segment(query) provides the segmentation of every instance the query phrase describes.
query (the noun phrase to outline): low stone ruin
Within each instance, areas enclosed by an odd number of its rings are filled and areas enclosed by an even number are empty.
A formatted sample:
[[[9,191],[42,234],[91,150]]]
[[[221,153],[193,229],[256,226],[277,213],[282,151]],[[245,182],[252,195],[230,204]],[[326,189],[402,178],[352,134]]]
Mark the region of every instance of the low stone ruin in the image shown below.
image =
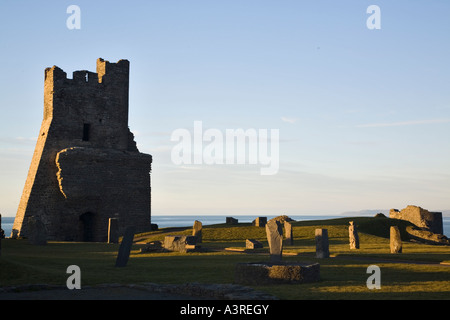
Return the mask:
[[[395,219],[399,219],[408,221],[412,223],[418,227],[437,234],[443,234],[443,225],[442,212],[431,212],[418,206],[410,205],[400,211],[396,209],[391,209],[388,217]]]
[[[450,241],[443,233],[443,223],[442,212],[431,212],[418,206],[408,205],[407,207],[401,210],[393,209],[390,210],[390,218],[404,220],[413,224],[415,226],[407,226],[406,231],[410,240],[422,243],[436,245],[450,245]]]
[[[433,245],[450,245],[450,239],[444,235],[442,234],[437,234],[421,228],[416,228],[412,226],[407,226],[406,229],[407,234],[408,232],[408,237],[413,241]]]
[[[317,263],[291,262],[282,262],[283,238],[283,223],[276,219],[270,219],[265,226],[267,239],[269,246],[270,262],[244,263],[238,263],[235,268],[235,282],[240,284],[249,285],[279,284],[288,283],[292,284],[299,283],[315,282],[320,280],[320,265]]]
[[[291,262],[276,262],[272,263],[262,262],[256,263],[237,263],[235,269],[235,282],[239,284],[248,285],[286,284],[294,284],[315,282],[320,280],[320,265],[316,263],[311,264],[307,263]]]
[[[146,245],[145,246],[140,248],[140,253],[154,253],[164,252],[168,251],[163,248],[163,243],[160,241],[153,241],[149,243],[144,244]]]
[[[172,251],[180,252],[184,253],[196,251],[198,249],[197,244],[197,237],[195,236],[177,235],[167,235],[169,236],[165,236],[163,246],[165,250]]]
[[[246,239],[246,249],[251,250],[261,248],[263,248],[263,244],[260,242],[254,239]]]

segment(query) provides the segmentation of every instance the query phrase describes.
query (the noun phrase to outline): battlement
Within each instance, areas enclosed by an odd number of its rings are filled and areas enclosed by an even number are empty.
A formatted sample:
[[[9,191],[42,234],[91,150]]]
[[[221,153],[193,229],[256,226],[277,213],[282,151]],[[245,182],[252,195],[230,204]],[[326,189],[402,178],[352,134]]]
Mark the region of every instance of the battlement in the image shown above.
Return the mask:
[[[129,80],[129,60],[121,60],[114,63],[98,58],[97,63],[97,72],[82,70],[74,71],[72,79],[68,78],[66,73],[61,68],[54,66],[45,70],[44,96],[44,120],[52,121],[55,132],[65,144],[76,146],[89,146],[101,148],[110,148],[124,150],[136,150],[130,133],[128,129],[128,102]]]
[[[67,73],[58,67],[56,66],[50,67],[45,69],[45,83],[52,84],[66,85],[92,84],[96,85],[100,83],[106,83],[106,84],[119,81],[124,81],[128,86],[129,70],[129,60],[120,59],[117,63],[113,63],[98,57],[97,62],[96,72],[92,72],[87,70],[82,70],[74,71],[72,79],[67,78]]]
[[[113,78],[126,78],[128,81],[129,75],[129,61],[124,59],[119,60],[117,63],[111,63],[108,61],[101,59],[103,58],[97,58],[97,69],[98,79],[100,83],[104,82],[108,83],[110,77]]]
[[[73,80],[72,78],[73,83],[99,83],[98,74],[96,73],[85,70],[80,70],[82,71],[74,71],[73,74]]]

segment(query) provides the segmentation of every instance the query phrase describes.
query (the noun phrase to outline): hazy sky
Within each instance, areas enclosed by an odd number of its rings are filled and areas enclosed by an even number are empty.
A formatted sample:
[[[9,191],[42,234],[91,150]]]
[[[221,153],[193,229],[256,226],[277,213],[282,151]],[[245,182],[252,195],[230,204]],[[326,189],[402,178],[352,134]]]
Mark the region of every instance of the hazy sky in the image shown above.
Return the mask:
[[[450,1],[377,1],[224,0],[92,1],[0,1],[0,59],[2,66],[0,77],[0,212],[5,216],[15,216],[42,120],[44,69],[56,65],[71,75],[74,70],[95,70],[98,57],[114,62],[124,58],[130,61],[130,94],[129,125],[140,151],[153,155],[152,188],[152,214],[268,214],[332,214],[350,210],[404,208],[410,203],[431,210],[450,210]],[[279,129],[279,169],[276,175],[261,176],[259,165],[175,165],[171,159],[171,150],[177,144],[169,139],[175,130],[182,128],[193,131],[194,121],[202,121],[204,129]],[[69,29],[65,21],[72,15],[65,12],[70,5],[76,5],[81,9],[80,29]],[[365,11],[371,5],[379,5],[381,29],[369,29],[365,23],[371,15]]]

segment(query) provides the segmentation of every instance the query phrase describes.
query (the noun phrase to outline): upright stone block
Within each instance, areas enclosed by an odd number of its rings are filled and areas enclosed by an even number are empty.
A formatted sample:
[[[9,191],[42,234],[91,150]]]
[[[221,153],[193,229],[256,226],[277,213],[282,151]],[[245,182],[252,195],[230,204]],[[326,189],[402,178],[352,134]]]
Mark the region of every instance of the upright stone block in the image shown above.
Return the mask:
[[[108,243],[118,243],[119,241],[119,230],[118,219],[116,218],[111,218],[109,219],[108,228]]]
[[[39,217],[31,216],[32,217],[28,217],[28,239],[30,244],[37,245],[46,245],[47,243],[47,234],[45,226]]]
[[[260,227],[264,227],[266,225],[267,221],[267,217],[257,217],[254,221],[253,219],[252,225],[255,226]]]
[[[349,241],[350,249],[359,249],[359,238],[356,226],[355,226],[353,221],[350,221],[349,224]]]
[[[391,226],[390,229],[390,249],[391,253],[402,253],[402,243],[399,228],[396,226]]]
[[[197,239],[197,243],[201,243],[202,241],[202,223],[199,221],[195,220],[194,223],[193,227],[193,231],[192,235],[196,237]]]
[[[315,232],[316,252],[316,257],[319,258],[329,258],[329,244],[328,233],[327,229],[316,229]]]
[[[134,226],[130,226],[128,227],[127,227],[121,243],[119,248],[118,255],[116,259],[116,267],[125,267],[127,264],[133,242],[135,232],[135,228]]]
[[[228,224],[233,225],[238,224],[238,219],[236,219],[232,217],[226,217],[226,224]]]
[[[269,220],[265,226],[266,230],[266,234],[268,241],[270,253],[270,261],[274,262],[282,260],[283,238],[283,234],[282,225],[279,221],[273,220]]]
[[[284,222],[285,236],[285,241],[286,245],[292,245],[294,244],[293,231],[291,223],[287,221]]]

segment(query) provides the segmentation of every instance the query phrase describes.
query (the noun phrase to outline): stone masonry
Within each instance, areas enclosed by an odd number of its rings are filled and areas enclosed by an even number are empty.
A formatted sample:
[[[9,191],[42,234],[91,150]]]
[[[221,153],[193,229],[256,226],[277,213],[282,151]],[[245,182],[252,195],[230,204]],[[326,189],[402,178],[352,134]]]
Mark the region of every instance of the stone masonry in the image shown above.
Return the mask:
[[[151,218],[150,205],[150,175],[152,159],[151,155],[140,153],[134,140],[134,136],[128,127],[129,60],[120,60],[116,64],[98,58],[96,73],[84,70],[73,72],[73,79],[68,79],[64,71],[56,66],[45,69],[44,102],[44,113],[40,131],[25,185],[13,226],[12,236],[27,237],[27,225],[28,217],[33,216],[40,219],[45,226],[48,240],[77,241],[107,241],[109,218],[117,218],[121,235],[128,226],[136,226],[136,232],[149,231]]]
[[[431,212],[420,207],[411,205],[409,205],[400,211],[396,209],[391,209],[389,216],[391,218],[405,220],[410,222],[420,228],[423,228],[434,233],[439,234],[443,234],[443,225],[442,212]]]

